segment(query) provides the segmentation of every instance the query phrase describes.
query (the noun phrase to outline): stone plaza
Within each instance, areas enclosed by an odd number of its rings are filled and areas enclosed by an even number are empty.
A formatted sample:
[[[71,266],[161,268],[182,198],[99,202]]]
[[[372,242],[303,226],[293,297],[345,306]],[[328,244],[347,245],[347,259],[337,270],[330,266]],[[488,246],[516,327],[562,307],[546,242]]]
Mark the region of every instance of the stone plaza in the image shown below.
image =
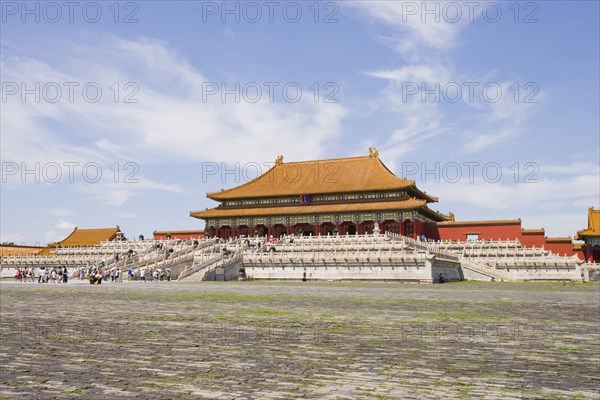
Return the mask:
[[[213,399],[278,399],[301,398],[328,399],[446,399],[471,398],[502,399],[600,399],[600,286],[596,283],[503,283],[463,282],[434,285],[370,282],[179,282],[83,284],[75,280],[67,284],[0,283],[1,326],[0,367],[0,399],[128,399],[132,398]]]

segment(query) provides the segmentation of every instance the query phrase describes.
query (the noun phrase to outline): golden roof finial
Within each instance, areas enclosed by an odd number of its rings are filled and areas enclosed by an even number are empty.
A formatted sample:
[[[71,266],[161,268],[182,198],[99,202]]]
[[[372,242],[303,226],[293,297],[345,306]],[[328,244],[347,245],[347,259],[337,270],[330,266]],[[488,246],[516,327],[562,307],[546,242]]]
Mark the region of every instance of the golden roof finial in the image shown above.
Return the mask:
[[[283,163],[283,155],[279,155],[276,157],[275,164],[278,165],[284,164]]]
[[[377,158],[378,156],[378,152],[376,148],[374,147],[369,147],[369,157],[373,158]]]
[[[455,216],[453,212],[449,212],[449,217],[448,215],[449,221],[455,221]]]

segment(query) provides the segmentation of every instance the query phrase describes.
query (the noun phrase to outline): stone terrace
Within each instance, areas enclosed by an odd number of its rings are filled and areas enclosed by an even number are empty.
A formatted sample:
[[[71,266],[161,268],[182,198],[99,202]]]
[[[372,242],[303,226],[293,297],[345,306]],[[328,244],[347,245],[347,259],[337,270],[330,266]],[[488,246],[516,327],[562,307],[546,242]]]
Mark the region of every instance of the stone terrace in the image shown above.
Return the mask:
[[[303,282],[151,283],[39,285],[2,282],[0,286],[0,398],[164,399],[232,398],[395,399],[485,398],[492,399],[587,398],[600,399],[600,285],[593,283],[457,283],[438,285],[357,282],[349,283]]]

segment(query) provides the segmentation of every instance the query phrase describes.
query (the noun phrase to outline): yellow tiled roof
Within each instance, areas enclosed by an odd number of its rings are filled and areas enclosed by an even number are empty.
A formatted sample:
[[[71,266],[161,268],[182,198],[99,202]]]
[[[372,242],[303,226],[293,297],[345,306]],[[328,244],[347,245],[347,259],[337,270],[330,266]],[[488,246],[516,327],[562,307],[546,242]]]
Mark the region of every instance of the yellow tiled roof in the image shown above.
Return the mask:
[[[67,247],[90,246],[98,245],[103,241],[108,240],[112,240],[116,237],[118,232],[120,232],[120,228],[118,226],[113,228],[85,229],[81,229],[75,228],[73,232],[66,238],[59,242],[48,245],[51,247]]]
[[[430,196],[416,188],[414,181],[398,178],[381,162],[376,153],[369,156],[284,163],[281,155],[277,160],[274,166],[262,175],[247,183],[227,190],[206,194],[209,198],[219,201],[235,199],[263,197],[288,196],[307,194],[320,194],[388,190],[410,189],[417,197],[421,197],[431,201],[437,201],[436,197]]]
[[[229,208],[219,207],[203,211],[190,212],[190,216],[197,218],[232,217],[262,216],[281,215],[315,214],[326,213],[338,213],[360,211],[404,210],[425,207],[427,204],[426,200],[416,199],[412,198],[407,200],[378,202],[330,204],[290,206],[245,208]],[[430,210],[432,213],[436,212]]]
[[[31,246],[7,245],[0,245],[0,256],[5,256],[28,255],[34,255],[40,253],[45,247]]]
[[[578,231],[575,239],[579,240],[581,237],[592,236],[600,236],[600,210],[595,210],[592,206],[588,210],[588,228],[583,230]]]

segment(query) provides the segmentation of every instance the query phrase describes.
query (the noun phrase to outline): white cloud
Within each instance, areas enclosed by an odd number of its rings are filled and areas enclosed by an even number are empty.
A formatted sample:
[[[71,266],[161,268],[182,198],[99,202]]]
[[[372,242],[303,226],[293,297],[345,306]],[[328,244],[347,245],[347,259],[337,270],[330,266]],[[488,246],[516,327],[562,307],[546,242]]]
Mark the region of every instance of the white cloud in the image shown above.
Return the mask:
[[[392,70],[385,70],[370,72],[367,73],[367,75],[396,82],[401,84],[414,82],[418,83],[425,82],[442,82],[447,81],[450,75],[448,71],[441,66],[433,67],[425,65],[410,65]]]
[[[74,229],[76,225],[70,222],[60,219],[58,223],[54,226],[56,226],[56,228],[64,230],[72,230]]]
[[[156,191],[162,191],[180,194],[188,194],[188,191],[183,188],[178,184],[171,184],[159,182],[144,176],[136,176],[135,182],[127,183],[120,181],[115,181],[110,177],[105,177],[99,182],[78,186],[77,191],[84,194],[89,197],[94,198],[97,202],[115,206],[122,206],[133,196],[141,195],[147,192]]]
[[[548,174],[576,174],[585,171],[591,172],[596,171],[600,172],[600,164],[596,163],[586,162],[577,162],[567,165],[546,165],[540,166],[540,172]]]
[[[515,102],[514,82],[503,81],[497,82],[497,72],[492,70],[472,76],[467,76],[456,69],[453,55],[460,44],[460,34],[480,16],[484,1],[475,6],[458,3],[462,17],[456,22],[451,22],[452,16],[445,10],[449,3],[441,2],[387,1],[364,2],[350,2],[352,7],[359,10],[370,19],[393,28],[392,38],[386,38],[385,43],[403,56],[407,64],[398,68],[370,71],[365,74],[389,82],[381,94],[381,109],[390,111],[393,118],[397,120],[398,127],[392,131],[388,140],[381,147],[391,159],[422,148],[429,141],[441,135],[452,135],[454,143],[460,147],[461,140],[463,152],[469,154],[481,152],[495,145],[512,140],[528,131],[527,122],[539,103],[525,103],[526,94],[532,94],[533,87],[520,87],[519,98]],[[540,102],[547,94],[538,90],[533,98]],[[460,90],[459,101],[454,105],[455,90]],[[494,91],[498,88],[501,92],[498,99]],[[438,10],[432,13],[427,11]]]
[[[432,58],[458,46],[461,31],[477,20],[482,15],[479,11],[485,4],[478,2],[473,8],[473,2],[469,5],[459,2],[452,2],[456,7],[449,7],[447,3],[438,1],[350,1],[343,5],[356,9],[368,19],[383,23],[393,29],[391,35],[378,37],[381,41],[387,44],[409,61],[413,63],[423,61],[424,57]]]
[[[72,210],[70,210],[62,208],[48,208],[50,209],[41,210],[44,214],[61,217],[67,217],[74,214]]]
[[[272,160],[279,153],[291,159],[319,158],[326,145],[341,134],[340,123],[346,112],[340,104],[315,103],[307,91],[298,103],[286,103],[279,94],[274,103],[269,102],[267,88],[258,103],[228,101],[223,103],[218,95],[204,101],[202,97],[203,84],[212,80],[170,48],[167,42],[145,37],[127,40],[112,36],[83,36],[72,43],[67,42],[53,54],[51,60],[41,60],[8,54],[2,56],[3,81],[26,82],[29,88],[39,81],[42,86],[49,82],[80,82],[73,104],[68,102],[66,89],[58,103],[28,101],[22,102],[18,96],[11,97],[3,105],[1,156],[3,160],[30,164],[55,162],[62,165],[66,162],[80,163],[97,162],[106,167],[115,163],[134,162],[138,164],[197,163],[204,161],[242,162]],[[78,187],[79,192],[116,206],[123,205],[132,196],[148,191],[187,192],[179,186],[146,178],[133,185],[112,184],[104,178],[97,184]],[[97,82],[104,92],[100,102],[91,103],[82,99],[81,88],[86,82]],[[139,103],[124,103],[124,96],[133,91],[124,89],[125,82],[132,82],[140,89],[134,96]],[[120,82],[119,102],[114,102],[114,82]]]
[[[60,104],[7,101],[3,120],[2,154],[7,160],[68,161],[82,162],[92,160],[115,161],[119,160],[140,161],[148,163],[210,160],[239,161],[271,159],[277,154],[284,153],[292,158],[300,158],[307,152],[316,155],[322,152],[325,144],[340,134],[340,121],[346,113],[339,104],[315,103],[306,92],[298,103],[269,102],[267,87],[259,103],[222,101],[218,95],[202,100],[203,84],[212,81],[171,50],[165,42],[143,37],[133,42],[113,37],[102,37],[74,57],[69,46],[54,55],[54,65],[60,65],[60,69],[35,59],[7,56],[1,61],[6,81],[47,82],[97,82],[104,91],[100,103],[90,103],[79,98],[74,103]],[[134,82],[139,89],[135,97],[139,103],[123,103],[124,96],[134,90],[121,90],[119,103],[114,102],[113,82]],[[50,130],[48,120],[61,128]],[[45,144],[43,149],[36,145],[41,142]]]
[[[441,199],[440,209],[455,211],[457,220],[506,218],[511,219],[526,216],[522,223],[522,227],[545,227],[547,236],[573,236],[578,229],[582,229],[587,223],[587,208],[591,205],[597,205],[600,183],[597,176],[585,170],[580,170],[574,174],[557,178],[540,175],[538,182],[526,183],[502,182],[493,183],[478,177],[472,184],[466,178],[455,183],[443,181],[432,186],[432,192]],[[570,168],[564,165],[565,170]]]
[[[472,120],[470,125],[472,129],[464,131],[463,135],[466,139],[462,149],[468,154],[477,153],[497,144],[512,140],[528,131],[527,122],[530,117],[539,107],[540,102],[546,98],[547,94],[543,91],[538,91],[535,96],[536,102],[527,103],[520,98],[515,99],[515,95],[510,88],[515,83],[507,81],[493,84],[499,89],[499,95],[492,94],[486,99],[484,91],[479,92],[479,96],[474,97],[474,105],[481,110]]]
[[[55,231],[51,230],[48,231],[44,233],[44,241],[47,243],[52,243],[57,242],[63,239],[64,239],[64,237],[60,235],[58,235]]]
[[[3,233],[1,234],[0,235],[0,243],[13,243],[17,245],[26,245],[28,240],[29,237],[30,239],[30,234],[16,233]]]

